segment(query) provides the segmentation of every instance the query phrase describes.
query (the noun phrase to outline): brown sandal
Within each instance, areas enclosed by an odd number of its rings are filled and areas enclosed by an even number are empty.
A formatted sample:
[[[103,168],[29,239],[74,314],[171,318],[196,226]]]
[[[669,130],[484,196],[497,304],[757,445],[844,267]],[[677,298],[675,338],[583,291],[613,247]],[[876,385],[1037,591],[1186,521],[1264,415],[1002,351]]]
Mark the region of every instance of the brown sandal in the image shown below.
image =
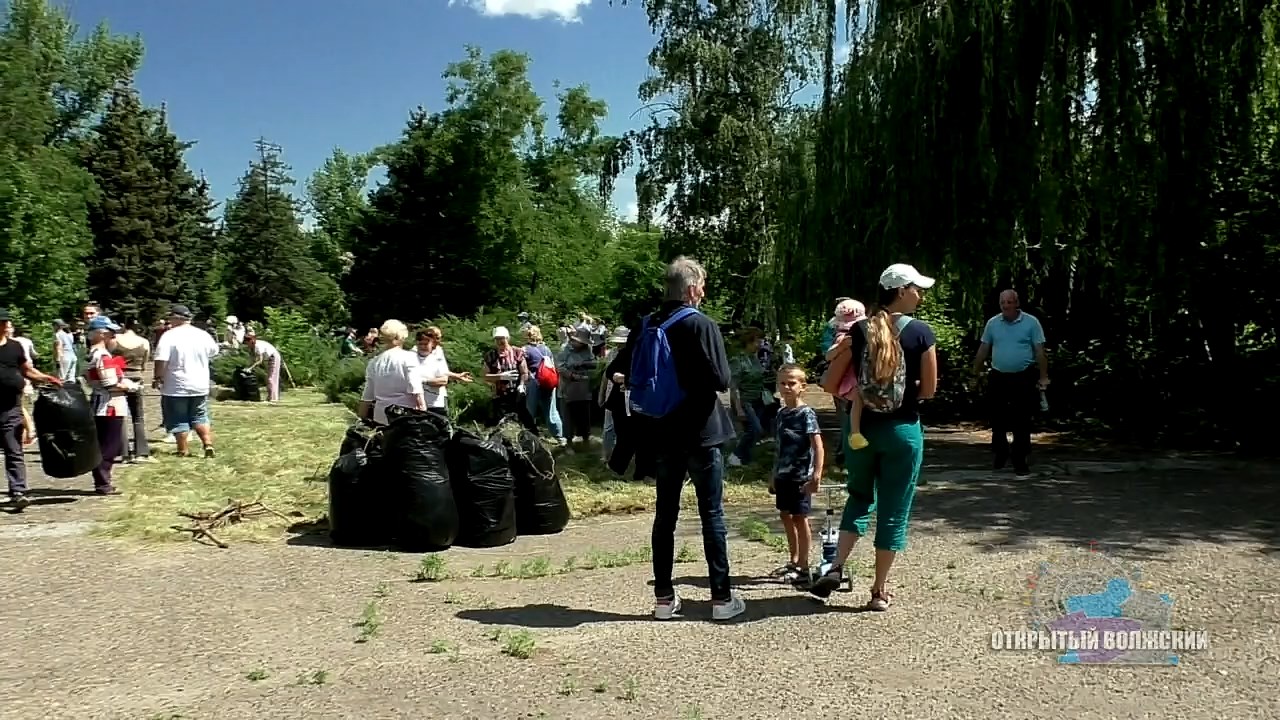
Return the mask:
[[[877,592],[873,591],[871,599],[867,604],[867,609],[879,612],[887,611],[891,605],[892,595],[884,590]]]

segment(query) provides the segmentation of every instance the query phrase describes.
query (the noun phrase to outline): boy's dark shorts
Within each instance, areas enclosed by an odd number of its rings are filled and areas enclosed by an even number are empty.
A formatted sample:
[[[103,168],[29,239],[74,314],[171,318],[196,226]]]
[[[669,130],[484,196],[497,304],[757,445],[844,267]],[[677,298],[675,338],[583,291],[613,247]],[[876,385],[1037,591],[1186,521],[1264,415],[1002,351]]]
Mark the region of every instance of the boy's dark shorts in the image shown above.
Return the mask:
[[[796,516],[808,516],[811,511],[811,504],[812,496],[804,492],[804,483],[784,480],[776,480],[775,485],[775,506],[778,511]]]

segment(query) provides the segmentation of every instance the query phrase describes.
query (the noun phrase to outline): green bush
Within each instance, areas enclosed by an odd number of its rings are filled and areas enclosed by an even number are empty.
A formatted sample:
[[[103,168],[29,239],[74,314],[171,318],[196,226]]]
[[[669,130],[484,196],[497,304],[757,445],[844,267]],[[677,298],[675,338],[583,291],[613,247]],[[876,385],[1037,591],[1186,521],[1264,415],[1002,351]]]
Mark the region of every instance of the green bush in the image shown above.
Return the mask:
[[[353,394],[358,398],[362,391],[365,376],[366,360],[362,358],[348,358],[340,361],[335,365],[334,369],[323,381],[321,386],[327,401],[333,403],[343,402],[343,396]]]
[[[269,307],[264,309],[265,323],[260,335],[279,350],[288,372],[281,374],[291,379],[293,384],[300,387],[313,387],[322,386],[327,378],[337,372],[340,361],[339,339],[319,335],[302,314],[294,310],[282,310]]]
[[[225,349],[211,362],[211,375],[215,384],[224,387],[234,387],[234,376],[237,371],[253,364],[254,359],[247,349],[241,348],[235,350]],[[261,387],[265,387],[266,379],[266,371],[262,365],[254,370]]]

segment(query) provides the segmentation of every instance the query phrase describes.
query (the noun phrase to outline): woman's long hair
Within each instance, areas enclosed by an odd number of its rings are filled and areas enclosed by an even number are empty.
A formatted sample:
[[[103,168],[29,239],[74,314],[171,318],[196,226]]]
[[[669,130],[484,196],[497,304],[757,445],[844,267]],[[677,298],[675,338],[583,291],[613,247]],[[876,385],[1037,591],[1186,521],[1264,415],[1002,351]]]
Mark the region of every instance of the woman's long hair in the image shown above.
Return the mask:
[[[881,288],[874,311],[867,318],[867,347],[870,364],[871,381],[877,384],[884,384],[892,381],[902,357],[902,349],[899,342],[894,321],[886,308],[897,299],[900,288],[887,289]]]

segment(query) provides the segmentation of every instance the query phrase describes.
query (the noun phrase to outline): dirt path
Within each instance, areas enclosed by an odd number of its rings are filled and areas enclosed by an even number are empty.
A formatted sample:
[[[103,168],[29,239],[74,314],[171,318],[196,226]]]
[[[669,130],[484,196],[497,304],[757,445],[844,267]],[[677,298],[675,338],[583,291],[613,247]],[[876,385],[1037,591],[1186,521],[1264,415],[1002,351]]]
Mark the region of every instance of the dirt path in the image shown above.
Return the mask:
[[[450,580],[411,583],[421,556],[332,549],[305,535],[291,544],[215,549],[191,545],[144,549],[69,532],[22,535],[13,515],[1,517],[0,624],[8,631],[0,666],[0,718],[492,718],[753,718],[807,716],[887,718],[1028,718],[1069,705],[1079,718],[1171,718],[1263,718],[1276,717],[1280,669],[1275,633],[1280,624],[1280,537],[1273,469],[1207,458],[1155,457],[1064,447],[1039,451],[1041,475],[1025,483],[984,471],[985,455],[968,434],[933,432],[909,550],[895,572],[896,606],[887,614],[859,613],[869,579],[855,577],[855,594],[837,594],[826,607],[760,577],[783,558],[763,544],[732,540],[733,572],[749,604],[745,620],[726,626],[711,624],[696,518],[682,518],[683,562],[675,567],[687,602],[684,622],[652,622],[648,566],[635,560],[648,544],[648,515],[575,523],[563,534],[487,551],[455,549],[443,555]],[[1182,655],[1180,668],[1059,666],[1051,654],[991,651],[991,632],[1027,628],[1028,577],[1044,561],[1088,560],[1090,541],[1113,562],[1141,561],[1144,582],[1175,599],[1173,627],[1208,630],[1210,649]],[[93,516],[114,500],[75,497],[74,502],[34,506],[20,522]],[[471,577],[502,562],[527,570],[528,580]],[[360,644],[358,622],[372,602],[377,633]],[[572,559],[572,565],[622,565],[535,577]],[[736,520],[759,509],[730,508]],[[863,574],[872,551],[858,549]]]

